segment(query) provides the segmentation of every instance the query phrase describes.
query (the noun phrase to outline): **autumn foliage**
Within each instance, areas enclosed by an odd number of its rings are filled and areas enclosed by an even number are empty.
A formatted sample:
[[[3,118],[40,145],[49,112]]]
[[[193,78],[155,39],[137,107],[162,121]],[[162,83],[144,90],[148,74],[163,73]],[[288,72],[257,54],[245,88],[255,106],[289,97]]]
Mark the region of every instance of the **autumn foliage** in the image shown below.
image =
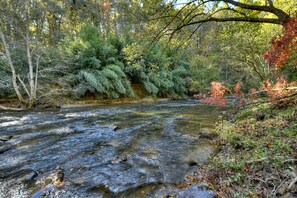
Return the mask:
[[[236,98],[240,99],[240,105],[245,105],[245,101],[244,97],[245,95],[241,90],[241,84],[238,82],[234,88],[234,93],[232,94],[229,89],[226,88],[222,83],[216,82],[212,82],[211,87],[207,89],[209,90],[208,95],[204,94],[195,94],[194,97],[201,100],[202,103],[207,104],[218,106],[226,106],[227,100],[226,96],[225,95],[226,91],[227,91]],[[272,103],[278,103],[280,99],[284,98],[292,94],[297,90],[293,89],[297,86],[297,82],[294,82],[294,81],[290,83],[286,80],[285,76],[280,76],[282,77],[277,78],[276,82],[273,82],[269,80],[265,80],[259,90],[259,92],[264,91],[266,92],[269,99]],[[248,93],[250,99],[256,99],[258,95],[257,92],[258,92],[255,88],[251,88],[249,94]]]
[[[202,103],[219,106],[226,106],[227,100],[225,95],[226,91],[230,91],[221,83],[217,82],[212,82],[210,88],[208,88],[209,92],[209,97],[208,97],[204,94],[198,94],[194,95],[195,98],[200,99]],[[240,83],[238,88],[238,84],[234,89],[234,90],[236,89],[238,94],[240,91]]]
[[[294,93],[295,90],[293,89],[289,89],[291,88],[295,86],[296,86],[296,82],[294,82],[288,83],[288,82],[285,78],[285,76],[280,76],[282,77],[277,78],[276,82],[274,83],[268,80],[264,81],[260,89],[266,91],[269,98],[271,102],[276,103],[277,103],[279,99],[286,97]]]
[[[239,97],[243,98],[244,96],[244,94],[241,90],[241,83],[239,82],[238,81],[234,88],[234,95],[235,97]]]
[[[284,24],[283,29],[283,34],[272,39],[271,45],[271,49],[264,53],[264,59],[267,60],[270,66],[276,68],[276,69],[284,67],[287,63],[293,60],[296,68],[297,68],[297,13],[296,16],[290,19]],[[258,91],[254,88],[250,89],[250,91],[248,95],[251,100],[256,99],[258,92],[266,92],[269,99],[272,103],[278,103],[279,100],[292,94],[296,91],[296,81],[290,83],[287,81],[285,76],[279,76],[275,82],[268,80],[263,81],[262,85]],[[209,90],[208,97],[204,94],[197,94],[193,96],[201,100],[204,104],[210,104],[218,106],[225,106],[227,101],[225,94],[228,89],[219,82],[212,82]],[[234,92],[233,96],[239,98],[243,101],[244,93],[240,91],[242,85],[238,82],[234,88]]]
[[[269,65],[275,67],[276,69],[284,67],[288,62],[293,61],[293,65],[297,68],[297,12],[295,17],[291,18],[284,24],[283,29],[283,34],[279,36],[274,38],[271,43],[272,47],[271,49],[264,53],[264,58],[268,61]],[[287,81],[285,76],[281,76],[277,78],[276,82],[272,82],[268,80],[264,81],[260,89],[266,91],[269,98],[271,102],[275,103],[281,98],[288,96],[294,92],[294,87],[296,87],[296,81],[290,83]]]
[[[202,94],[198,94],[194,95],[195,98],[200,99],[202,103],[211,105],[220,106],[226,106],[227,102],[226,93],[229,93],[229,95],[234,97],[235,98],[241,103],[238,104],[242,105],[246,105],[244,104],[246,103],[244,98],[245,94],[241,91],[241,84],[239,81],[233,89],[234,91],[233,93],[226,87],[222,84],[224,83],[215,82],[211,82],[211,87],[207,89],[209,90],[208,95]]]
[[[272,44],[272,48],[264,53],[264,57],[268,62],[271,66],[273,66],[277,68],[279,68],[283,66],[288,62],[290,57],[294,57],[295,64],[297,65],[297,55],[296,57],[297,51],[297,13],[296,16],[292,18],[291,18],[284,24],[283,29],[283,35],[273,38],[271,44]]]

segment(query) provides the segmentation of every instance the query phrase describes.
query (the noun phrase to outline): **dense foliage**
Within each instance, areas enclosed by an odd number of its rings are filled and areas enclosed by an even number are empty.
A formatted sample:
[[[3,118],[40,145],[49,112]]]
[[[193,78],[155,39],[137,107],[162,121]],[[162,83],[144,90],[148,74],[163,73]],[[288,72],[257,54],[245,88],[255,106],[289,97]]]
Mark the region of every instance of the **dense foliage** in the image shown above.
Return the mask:
[[[82,27],[78,37],[69,41],[65,48],[68,53],[67,56],[75,58],[69,66],[69,74],[63,77],[67,83],[73,90],[73,94],[77,99],[89,94],[94,94],[101,98],[118,98],[122,96],[136,97],[130,83],[141,84],[149,95],[164,97],[185,97],[187,92],[186,82],[184,79],[188,74],[185,68],[188,64],[180,64],[174,61],[174,57],[170,57],[165,50],[160,45],[156,45],[151,51],[146,50],[141,46],[134,42],[132,42],[126,45],[119,37],[111,35],[105,40],[100,35],[95,27],[91,25],[87,25]]]
[[[141,20],[131,17],[137,13],[144,15],[150,13],[150,4],[145,4],[147,10],[139,11],[139,4],[135,2],[117,1],[95,1],[91,2],[79,1],[68,2],[50,1],[27,1],[19,2],[12,0],[2,1],[0,6],[2,12],[1,25],[2,41],[1,46],[2,52],[0,57],[1,77],[1,98],[16,97],[25,105],[31,106],[37,101],[53,100],[56,96],[71,97],[77,99],[86,97],[97,98],[143,97],[150,96],[181,98],[187,97],[188,85],[185,79],[189,76],[187,59],[181,56],[182,51],[175,51],[166,45],[166,41],[159,41],[154,44],[144,38],[138,30],[142,29]],[[24,9],[19,13],[17,9]],[[131,13],[129,7],[133,8]],[[25,36],[21,33],[25,32]]]
[[[63,77],[69,84],[73,90],[73,94],[77,99],[89,93],[99,94],[103,97],[110,98],[118,98],[121,94],[126,95],[133,96],[133,91],[131,90],[130,83],[123,71],[124,69],[124,64],[121,55],[122,45],[123,45],[119,39],[115,37],[110,37],[104,42],[101,38],[96,28],[92,26],[89,25],[82,27],[78,37],[69,42],[69,46],[65,47],[69,57],[70,56],[76,57],[75,58],[69,67],[69,74]]]
[[[18,98],[23,105],[32,106],[37,102],[49,100],[55,101],[55,97],[72,98],[76,99],[87,98],[157,97],[184,98],[199,94],[209,93],[208,88],[211,84],[224,84],[227,90],[232,90],[235,84],[239,82],[241,86],[241,91],[247,93],[251,89],[258,89],[262,86],[264,81],[274,82],[282,75],[290,83],[296,80],[296,18],[293,14],[294,1],[287,1],[284,7],[283,0],[273,3],[269,2],[272,12],[254,10],[254,4],[249,4],[249,10],[233,1],[222,3],[215,2],[210,4],[200,0],[201,4],[157,0],[149,1],[101,0],[87,1],[83,0],[73,1],[40,0],[28,1],[5,0],[0,3],[1,16],[0,21],[1,44],[0,63],[0,98]],[[270,18],[272,14],[276,14],[278,22],[273,24],[269,23],[241,23],[237,21],[222,23],[211,22],[205,23],[190,23],[194,21],[206,21],[210,19],[240,17],[264,19]],[[260,8],[266,10],[267,4],[259,1]],[[203,6],[210,6],[208,19]],[[239,1],[245,5],[249,1]],[[274,37],[270,50],[270,41]],[[276,10],[282,6],[282,10]],[[261,55],[265,53],[265,58]]]

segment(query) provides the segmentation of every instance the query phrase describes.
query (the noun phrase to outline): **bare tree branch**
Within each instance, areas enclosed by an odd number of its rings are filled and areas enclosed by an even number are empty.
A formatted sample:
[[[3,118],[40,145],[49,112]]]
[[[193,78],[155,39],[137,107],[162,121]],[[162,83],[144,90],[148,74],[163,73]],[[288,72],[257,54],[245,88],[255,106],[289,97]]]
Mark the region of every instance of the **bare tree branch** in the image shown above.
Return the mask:
[[[21,79],[19,75],[18,76],[17,75],[18,79],[21,83],[23,87],[23,88],[26,92],[29,98],[30,96],[30,94],[26,86],[22,80]]]
[[[186,7],[194,2],[195,1],[190,1],[192,2],[189,2],[185,5],[173,16],[172,15],[172,20],[164,26],[154,38],[153,40],[155,41],[159,39],[160,37],[161,35],[161,38],[163,34],[166,33],[166,29],[173,23],[176,18],[178,18],[178,16]],[[180,20],[182,20],[181,18]]]

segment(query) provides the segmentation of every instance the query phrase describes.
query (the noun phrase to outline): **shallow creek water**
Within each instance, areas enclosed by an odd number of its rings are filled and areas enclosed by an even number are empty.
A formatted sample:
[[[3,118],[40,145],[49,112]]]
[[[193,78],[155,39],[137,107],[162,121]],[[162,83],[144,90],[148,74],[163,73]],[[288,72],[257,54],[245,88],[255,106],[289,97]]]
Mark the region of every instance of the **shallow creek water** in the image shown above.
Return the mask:
[[[71,109],[63,109],[55,111],[45,111],[23,112],[19,113],[11,112],[0,113],[0,136],[14,136],[8,141],[0,142],[0,146],[9,148],[0,154],[0,197],[117,197],[164,197],[168,196],[185,197],[213,197],[212,192],[207,190],[201,185],[195,185],[185,189],[178,189],[173,185],[183,181],[185,174],[195,169],[199,168],[199,164],[205,162],[213,151],[213,147],[204,140],[199,138],[199,132],[201,128],[213,128],[218,117],[218,113],[215,108],[202,105],[195,101],[174,101],[157,103],[116,105]],[[65,184],[61,188],[50,186],[51,181],[49,177],[55,170],[57,166],[61,167],[65,175]]]

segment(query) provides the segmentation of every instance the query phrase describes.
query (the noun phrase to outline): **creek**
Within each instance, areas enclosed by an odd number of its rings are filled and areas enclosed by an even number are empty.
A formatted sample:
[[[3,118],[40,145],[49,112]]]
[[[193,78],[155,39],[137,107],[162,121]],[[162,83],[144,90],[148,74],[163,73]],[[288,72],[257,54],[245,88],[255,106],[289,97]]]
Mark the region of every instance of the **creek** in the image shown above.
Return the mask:
[[[199,131],[203,128],[213,128],[220,113],[213,107],[203,105],[196,101],[170,101],[163,102],[140,104],[127,104],[80,108],[24,112],[0,112],[0,137],[13,136],[8,141],[0,142],[0,147],[2,151],[0,155],[0,197],[35,197],[153,197],[164,197],[168,196],[185,197],[213,197],[212,192],[206,189],[202,185],[194,185],[185,189],[177,189],[174,184],[182,182],[186,174],[198,168],[200,164],[206,162],[208,158],[214,151],[214,147],[205,140],[199,137]],[[48,176],[56,171],[57,167],[61,168],[65,175],[65,184],[61,187],[50,186],[51,180]]]

